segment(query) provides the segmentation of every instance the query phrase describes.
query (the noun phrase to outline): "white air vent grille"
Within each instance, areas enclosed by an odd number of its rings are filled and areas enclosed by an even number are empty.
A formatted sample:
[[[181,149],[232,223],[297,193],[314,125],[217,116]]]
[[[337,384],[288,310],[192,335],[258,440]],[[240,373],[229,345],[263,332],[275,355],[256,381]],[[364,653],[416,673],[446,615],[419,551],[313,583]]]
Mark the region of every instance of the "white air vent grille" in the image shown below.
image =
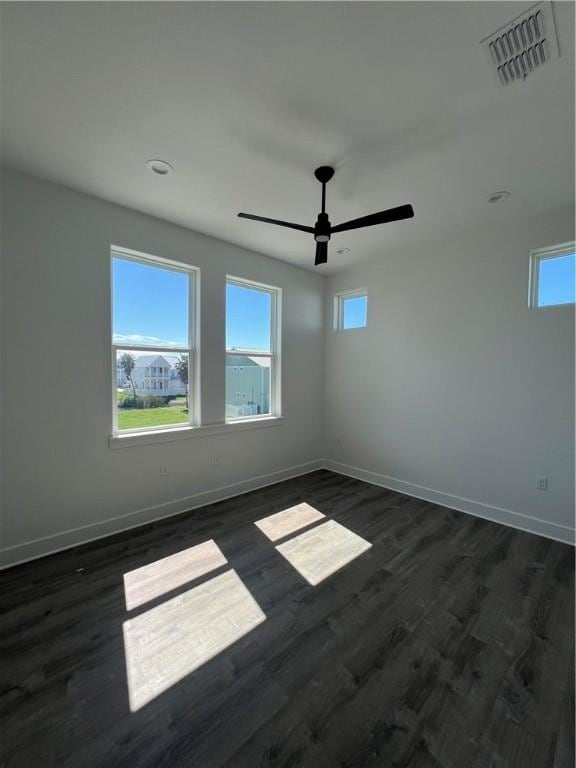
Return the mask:
[[[525,80],[529,74],[559,55],[559,51],[552,7],[550,1],[543,1],[535,5],[490,36],[484,39],[481,43],[485,49],[491,63],[502,85]]]

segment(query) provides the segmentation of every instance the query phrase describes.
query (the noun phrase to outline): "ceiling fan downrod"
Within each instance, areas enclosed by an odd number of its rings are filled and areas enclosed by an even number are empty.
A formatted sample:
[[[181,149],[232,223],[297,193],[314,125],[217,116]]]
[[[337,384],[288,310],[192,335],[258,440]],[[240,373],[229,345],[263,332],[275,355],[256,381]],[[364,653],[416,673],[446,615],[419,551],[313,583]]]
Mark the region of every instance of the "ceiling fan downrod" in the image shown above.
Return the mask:
[[[331,226],[328,215],[325,211],[326,195],[326,184],[330,181],[334,174],[334,169],[329,166],[321,166],[315,170],[314,174],[317,179],[322,185],[322,209],[318,216],[314,231],[314,238],[317,243],[326,243],[330,240]]]

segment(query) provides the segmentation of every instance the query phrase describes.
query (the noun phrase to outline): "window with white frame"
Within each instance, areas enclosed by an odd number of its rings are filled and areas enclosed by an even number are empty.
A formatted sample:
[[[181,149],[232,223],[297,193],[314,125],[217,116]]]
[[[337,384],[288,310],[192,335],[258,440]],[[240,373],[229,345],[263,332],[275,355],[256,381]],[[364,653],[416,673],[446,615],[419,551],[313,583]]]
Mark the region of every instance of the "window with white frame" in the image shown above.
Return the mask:
[[[530,252],[530,274],[529,303],[531,307],[538,308],[574,304],[576,300],[576,278],[575,274],[576,252],[576,246],[574,242],[536,250]]]
[[[111,251],[112,269],[112,360],[113,434],[161,431],[198,424],[197,391],[197,304],[196,297],[198,270],[185,264],[115,247]]]
[[[367,307],[368,303],[367,292],[364,288],[336,294],[334,304],[334,327],[339,330],[349,330],[367,327]]]
[[[226,345],[225,404],[226,420],[231,421],[280,415],[280,309],[281,289],[227,276],[226,289]]]

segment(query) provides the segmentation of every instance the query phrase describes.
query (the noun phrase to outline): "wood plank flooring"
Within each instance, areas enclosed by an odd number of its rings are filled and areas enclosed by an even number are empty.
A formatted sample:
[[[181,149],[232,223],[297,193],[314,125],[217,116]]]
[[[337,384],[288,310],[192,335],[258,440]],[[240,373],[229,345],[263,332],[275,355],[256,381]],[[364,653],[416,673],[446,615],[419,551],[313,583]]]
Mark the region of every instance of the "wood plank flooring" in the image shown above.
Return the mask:
[[[297,768],[574,768],[574,557],[569,547],[322,470],[1,573],[0,700],[2,768]],[[255,523],[294,506],[295,510],[259,525]]]

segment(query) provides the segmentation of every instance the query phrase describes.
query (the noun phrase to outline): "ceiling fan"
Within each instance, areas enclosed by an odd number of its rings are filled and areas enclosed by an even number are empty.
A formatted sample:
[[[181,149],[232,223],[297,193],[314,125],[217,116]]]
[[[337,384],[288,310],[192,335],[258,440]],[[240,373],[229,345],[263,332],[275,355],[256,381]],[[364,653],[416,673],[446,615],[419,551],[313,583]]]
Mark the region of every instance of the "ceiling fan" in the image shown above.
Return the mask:
[[[325,209],[326,193],[326,185],[334,175],[334,168],[327,166],[323,166],[316,169],[314,173],[316,178],[322,185],[322,208],[314,227],[307,226],[246,213],[238,213],[239,217],[273,224],[313,234],[316,244],[315,265],[327,263],[328,243],[332,234],[365,227],[411,218],[415,215],[412,206],[408,204],[354,219],[332,227]]]

